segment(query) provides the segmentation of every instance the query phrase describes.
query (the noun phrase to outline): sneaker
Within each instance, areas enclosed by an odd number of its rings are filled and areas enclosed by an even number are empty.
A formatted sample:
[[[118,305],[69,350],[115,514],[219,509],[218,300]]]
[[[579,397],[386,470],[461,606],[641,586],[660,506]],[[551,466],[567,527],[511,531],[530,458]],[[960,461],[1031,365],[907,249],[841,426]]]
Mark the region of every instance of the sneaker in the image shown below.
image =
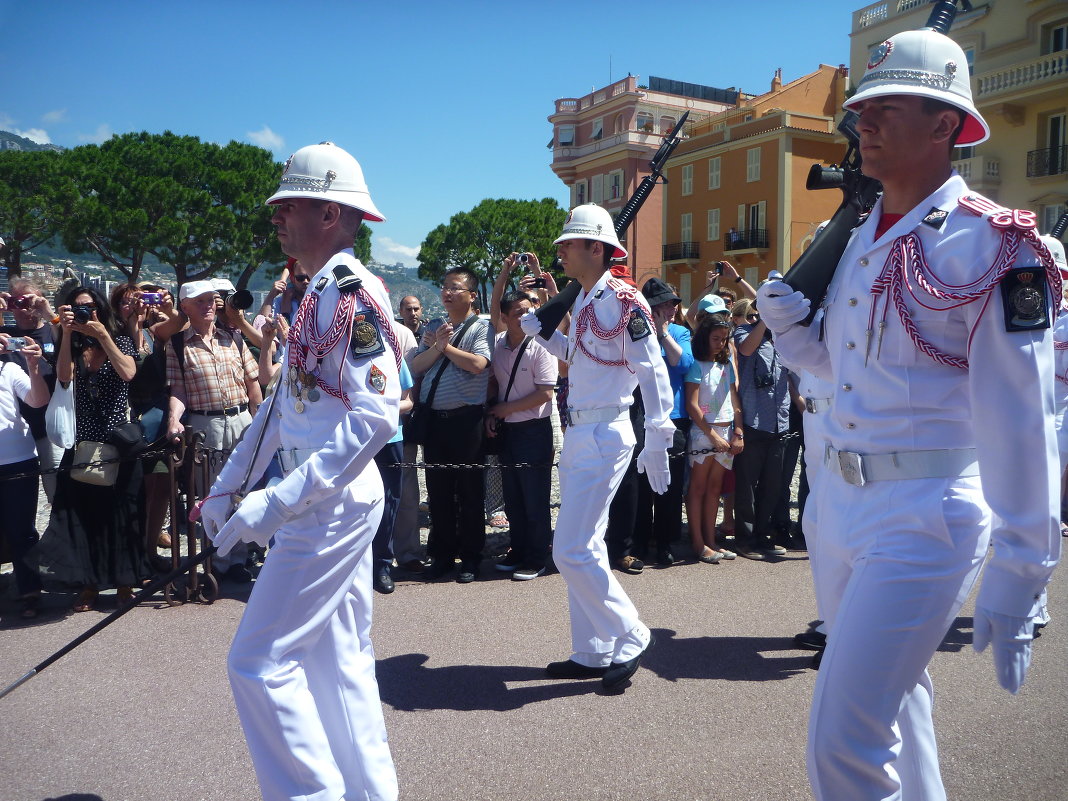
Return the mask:
[[[640,560],[633,556],[629,555],[621,558],[616,562],[616,567],[622,572],[633,575],[641,574],[644,568],[644,563]]]
[[[510,549],[500,561],[495,564],[495,569],[504,572],[511,572],[516,570],[521,567],[523,563],[516,552]]]
[[[544,566],[539,567],[527,565],[514,570],[512,573],[512,579],[516,581],[525,581],[533,579],[543,575],[546,571]],[[497,568],[500,569],[500,564]]]

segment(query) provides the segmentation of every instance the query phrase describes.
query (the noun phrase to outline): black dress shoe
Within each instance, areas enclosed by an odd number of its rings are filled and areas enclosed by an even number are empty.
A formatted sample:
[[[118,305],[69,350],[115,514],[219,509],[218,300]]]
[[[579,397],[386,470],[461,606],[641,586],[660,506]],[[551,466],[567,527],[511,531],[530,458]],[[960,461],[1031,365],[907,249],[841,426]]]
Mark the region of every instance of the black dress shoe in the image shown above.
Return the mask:
[[[826,644],[826,635],[815,630],[809,630],[795,635],[794,640],[795,645],[806,650],[822,650]]]
[[[388,594],[393,592],[395,588],[395,584],[392,578],[388,567],[384,567],[376,571],[374,579],[374,589],[383,594]]]
[[[602,678],[602,688],[608,692],[616,692],[621,690],[637,670],[641,659],[653,644],[656,639],[650,636],[650,640],[643,651],[633,658],[622,663],[612,662],[605,672]]]
[[[602,678],[606,673],[609,667],[590,667],[582,665],[569,659],[564,661],[553,662],[546,666],[546,673],[550,678],[573,679],[583,679]]]
[[[674,563],[675,559],[674,555],[668,549],[663,549],[658,552],[657,559],[657,565],[664,567],[670,566]]]
[[[478,563],[470,563],[462,562],[456,581],[464,584],[473,582],[478,578],[480,571]]]

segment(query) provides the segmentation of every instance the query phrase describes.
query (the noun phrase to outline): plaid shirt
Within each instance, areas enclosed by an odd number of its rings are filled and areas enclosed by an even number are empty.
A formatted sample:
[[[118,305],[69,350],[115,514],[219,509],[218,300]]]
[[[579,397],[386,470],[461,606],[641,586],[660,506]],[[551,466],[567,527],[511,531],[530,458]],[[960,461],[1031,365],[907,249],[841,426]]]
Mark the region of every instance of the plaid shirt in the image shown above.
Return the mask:
[[[184,398],[187,409],[191,411],[220,409],[249,402],[245,381],[258,379],[258,367],[247,346],[239,348],[235,340],[236,335],[225,329],[215,327],[210,349],[208,342],[191,327],[182,334],[184,341],[184,371],[180,368],[173,348],[168,349],[166,367],[168,383],[179,398]]]

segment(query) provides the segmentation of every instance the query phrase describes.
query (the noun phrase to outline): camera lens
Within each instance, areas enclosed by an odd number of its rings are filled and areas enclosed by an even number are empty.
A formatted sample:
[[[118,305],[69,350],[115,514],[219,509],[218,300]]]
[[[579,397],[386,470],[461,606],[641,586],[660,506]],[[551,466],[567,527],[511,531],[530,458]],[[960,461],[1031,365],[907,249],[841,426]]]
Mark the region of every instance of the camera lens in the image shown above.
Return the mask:
[[[253,304],[253,297],[250,291],[246,290],[238,290],[234,292],[228,293],[225,297],[225,302],[233,308],[244,311],[250,308]]]
[[[81,305],[73,306],[73,313],[75,321],[81,324],[84,324],[92,320],[93,310],[87,306]]]

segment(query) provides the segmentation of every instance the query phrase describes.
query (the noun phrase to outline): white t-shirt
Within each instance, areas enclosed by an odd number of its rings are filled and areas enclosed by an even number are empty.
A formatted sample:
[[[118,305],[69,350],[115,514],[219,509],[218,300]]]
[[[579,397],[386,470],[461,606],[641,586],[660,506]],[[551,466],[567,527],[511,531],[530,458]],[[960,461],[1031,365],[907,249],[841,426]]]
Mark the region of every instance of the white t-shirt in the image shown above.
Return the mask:
[[[733,367],[731,362],[721,363],[712,361],[704,362],[694,360],[685,377],[685,382],[699,384],[698,403],[706,422],[717,423],[732,422],[734,418],[734,408],[731,401],[730,388],[734,381]]]
[[[35,443],[28,425],[20,413],[18,400],[25,400],[31,390],[29,376],[21,367],[11,362],[2,362],[0,366],[0,464],[11,464],[31,459],[36,457]]]

